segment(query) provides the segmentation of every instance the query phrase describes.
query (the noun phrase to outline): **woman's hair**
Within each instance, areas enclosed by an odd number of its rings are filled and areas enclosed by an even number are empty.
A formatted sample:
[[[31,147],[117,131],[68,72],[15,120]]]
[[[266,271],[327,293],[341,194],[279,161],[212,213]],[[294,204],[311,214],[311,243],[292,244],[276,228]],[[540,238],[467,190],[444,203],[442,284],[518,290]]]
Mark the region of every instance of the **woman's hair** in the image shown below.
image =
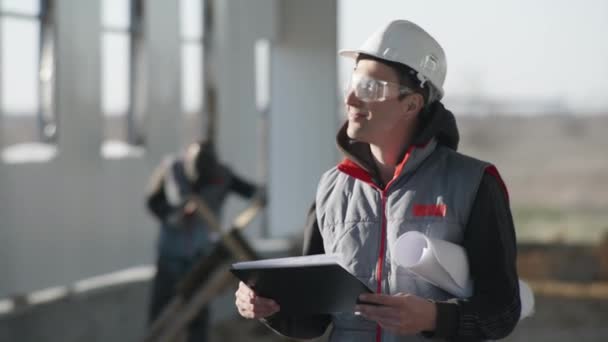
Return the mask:
[[[216,154],[214,145],[211,141],[207,140],[201,140],[196,143],[199,147],[198,153],[195,159],[195,165],[198,175],[203,175],[209,173],[208,171],[217,167],[218,162]]]

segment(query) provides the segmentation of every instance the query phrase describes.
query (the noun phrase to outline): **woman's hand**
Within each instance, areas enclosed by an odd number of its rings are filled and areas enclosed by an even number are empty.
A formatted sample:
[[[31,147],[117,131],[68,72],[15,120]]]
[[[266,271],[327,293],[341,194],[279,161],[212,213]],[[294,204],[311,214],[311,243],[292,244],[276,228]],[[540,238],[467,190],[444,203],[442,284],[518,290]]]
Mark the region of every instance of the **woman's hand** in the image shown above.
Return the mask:
[[[279,305],[273,300],[257,296],[254,291],[242,282],[240,282],[239,287],[235,294],[236,299],[235,303],[239,313],[243,317],[249,319],[260,319],[265,318],[274,314],[280,310]]]
[[[363,302],[378,304],[378,305],[370,305],[360,304],[356,306],[356,311],[369,320],[377,322],[382,328],[399,335],[410,335],[419,333],[423,331],[431,331],[435,330],[436,318],[436,308],[435,304],[415,295],[399,293],[395,295],[373,294],[362,294],[359,298]]]

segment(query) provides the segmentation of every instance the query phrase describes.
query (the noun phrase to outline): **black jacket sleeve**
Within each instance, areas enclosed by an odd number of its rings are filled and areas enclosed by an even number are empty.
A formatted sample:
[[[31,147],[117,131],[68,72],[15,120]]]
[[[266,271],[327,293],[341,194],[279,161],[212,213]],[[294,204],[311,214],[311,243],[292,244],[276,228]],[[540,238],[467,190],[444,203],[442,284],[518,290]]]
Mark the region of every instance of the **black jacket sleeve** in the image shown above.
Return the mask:
[[[151,214],[152,214],[160,221],[164,221],[166,218],[173,210],[167,201],[164,192],[162,189],[148,196],[146,202],[147,207]]]
[[[466,300],[454,299],[447,302],[436,302],[438,312],[436,330],[432,336],[457,341],[475,341],[504,338],[514,329],[519,319],[521,306],[519,294],[519,285],[516,267],[516,238],[506,190],[500,177],[486,173],[482,178],[465,231],[463,244],[469,261],[470,273],[474,281],[473,296]]]
[[[323,335],[327,329],[331,322],[331,315],[299,316],[291,316],[283,315],[280,312],[262,321],[268,326],[276,332],[282,335],[298,339],[312,339]],[[304,234],[303,255],[323,254],[324,250],[322,240],[317,222],[314,202],[308,213]]]
[[[146,193],[146,205],[148,209],[159,221],[173,225],[179,224],[183,218],[183,214],[182,210],[185,203],[175,204],[170,203],[165,188],[165,182],[168,177],[172,176],[182,199],[186,198],[192,190],[191,185],[183,172],[183,162],[178,160],[166,159],[160,164],[150,177]],[[170,174],[169,170],[173,171]]]
[[[257,188],[256,186],[235,174],[234,172],[230,172],[231,176],[230,190],[238,194],[243,197],[250,199],[255,195]]]

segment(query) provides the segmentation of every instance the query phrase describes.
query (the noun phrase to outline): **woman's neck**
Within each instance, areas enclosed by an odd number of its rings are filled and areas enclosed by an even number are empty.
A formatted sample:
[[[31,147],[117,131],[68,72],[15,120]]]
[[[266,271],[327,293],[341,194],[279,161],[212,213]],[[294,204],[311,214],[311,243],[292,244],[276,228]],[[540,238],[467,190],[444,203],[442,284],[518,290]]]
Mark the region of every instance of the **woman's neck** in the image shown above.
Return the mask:
[[[401,131],[385,135],[386,139],[380,139],[378,142],[369,144],[371,153],[383,184],[388,184],[393,179],[396,167],[401,161],[405,149],[409,146],[413,139],[415,131],[415,125],[412,125]]]

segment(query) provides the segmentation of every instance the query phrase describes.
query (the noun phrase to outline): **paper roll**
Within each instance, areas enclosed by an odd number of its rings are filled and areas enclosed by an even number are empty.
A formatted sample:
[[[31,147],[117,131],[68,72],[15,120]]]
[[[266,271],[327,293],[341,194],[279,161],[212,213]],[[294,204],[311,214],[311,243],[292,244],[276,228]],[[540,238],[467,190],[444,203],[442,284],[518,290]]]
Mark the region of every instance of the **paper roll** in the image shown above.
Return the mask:
[[[410,231],[400,236],[395,243],[392,250],[393,259],[396,264],[412,272],[432,284],[446,291],[459,298],[469,298],[473,292],[473,282],[470,276],[467,256],[463,247],[443,240],[432,239],[417,231]],[[520,319],[530,316],[534,310],[534,295],[529,286],[519,279],[520,295],[522,306]]]
[[[469,297],[472,293],[472,282],[469,276],[468,262],[463,248],[459,246],[445,241],[437,240],[431,240],[423,234],[418,232],[412,231],[404,234],[398,238],[393,249],[393,254],[397,264],[409,270],[430,283],[460,298],[464,298]]]

